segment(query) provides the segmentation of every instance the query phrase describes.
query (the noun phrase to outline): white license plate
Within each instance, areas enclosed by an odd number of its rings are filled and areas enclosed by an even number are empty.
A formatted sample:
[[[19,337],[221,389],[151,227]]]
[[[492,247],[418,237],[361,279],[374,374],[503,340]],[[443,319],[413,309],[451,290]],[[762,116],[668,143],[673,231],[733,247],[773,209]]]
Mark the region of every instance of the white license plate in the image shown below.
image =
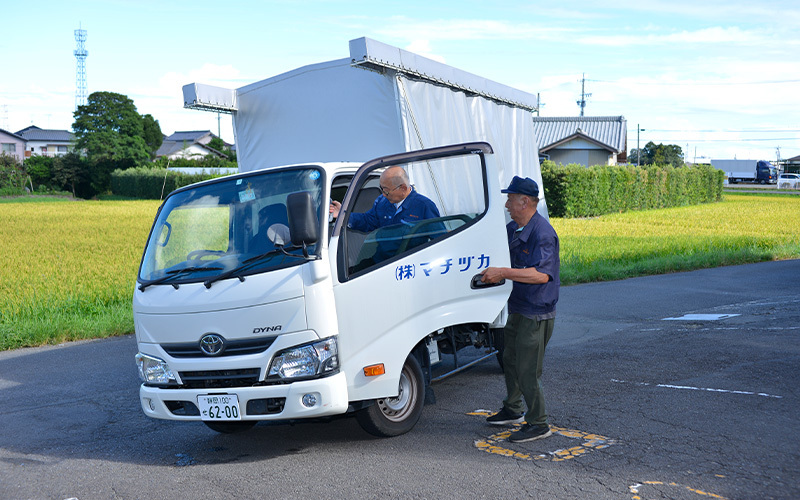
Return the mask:
[[[234,394],[226,394],[222,395],[198,395],[198,406],[202,420],[218,421],[229,420],[241,420],[241,415],[239,405],[238,396]]]

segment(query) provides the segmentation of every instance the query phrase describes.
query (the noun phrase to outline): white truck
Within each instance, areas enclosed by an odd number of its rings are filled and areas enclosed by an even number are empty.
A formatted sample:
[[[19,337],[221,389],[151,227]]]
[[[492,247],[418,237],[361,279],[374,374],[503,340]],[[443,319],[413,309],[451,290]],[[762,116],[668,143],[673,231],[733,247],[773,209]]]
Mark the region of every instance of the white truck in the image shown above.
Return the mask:
[[[378,436],[394,436],[411,430],[421,413],[427,390],[445,353],[454,357],[453,369],[460,370],[457,351],[470,345],[483,351],[472,363],[494,355],[511,283],[484,287],[478,276],[487,266],[509,266],[502,187],[516,174],[541,180],[530,112],[536,106],[536,97],[362,37],[350,42],[351,58],[308,66],[233,91],[196,84],[184,86],[185,106],[233,113],[240,173],[188,186],[170,194],[159,209],[144,251],[133,300],[142,410],[152,418],[203,422],[218,432],[238,432],[265,420],[296,420],[354,413],[364,430]],[[364,212],[380,194],[379,174],[389,165],[403,165],[417,191],[435,202],[441,217],[361,232],[347,226],[351,213]],[[331,198],[343,203],[339,219],[329,220],[328,208]],[[344,157],[375,158],[362,164],[334,161]]]
[[[775,184],[778,178],[777,169],[767,161],[762,160],[730,159],[712,159],[711,163],[713,167],[724,171],[727,181],[732,184],[743,182],[748,182],[764,184]]]

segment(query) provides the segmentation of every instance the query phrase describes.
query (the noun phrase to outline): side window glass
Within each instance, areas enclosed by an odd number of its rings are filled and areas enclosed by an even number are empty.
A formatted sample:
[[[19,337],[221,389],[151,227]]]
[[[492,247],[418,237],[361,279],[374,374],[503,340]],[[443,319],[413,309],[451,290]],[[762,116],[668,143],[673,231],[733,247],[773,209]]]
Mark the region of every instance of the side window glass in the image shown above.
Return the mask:
[[[465,155],[410,163],[377,169],[368,181],[357,187],[358,193],[348,211],[348,222],[342,233],[347,253],[348,275],[377,267],[428,246],[471,223],[486,211],[486,194],[484,169],[481,155]]]

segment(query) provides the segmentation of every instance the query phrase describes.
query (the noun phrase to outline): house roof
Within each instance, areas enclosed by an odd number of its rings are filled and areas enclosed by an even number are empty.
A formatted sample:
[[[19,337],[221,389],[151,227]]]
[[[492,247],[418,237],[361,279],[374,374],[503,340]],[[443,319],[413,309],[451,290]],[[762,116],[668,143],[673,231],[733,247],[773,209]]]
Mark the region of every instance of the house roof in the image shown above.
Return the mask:
[[[545,152],[573,139],[581,138],[611,151],[618,153],[626,151],[626,143],[627,125],[624,116],[610,116],[584,117],[533,117],[534,128],[541,152]]]
[[[195,145],[208,151],[209,152],[221,157],[226,157],[225,154],[206,145],[200,143],[185,141],[164,140],[158,149],[155,154],[156,157],[169,156],[177,153],[189,146]]]
[[[25,141],[25,139],[19,135],[5,130],[4,129],[0,129],[0,133],[2,133],[13,137],[20,140]]]
[[[166,138],[165,141],[188,142],[195,142],[200,139],[208,135],[214,135],[208,130],[203,131],[186,131],[176,132]]]
[[[27,141],[44,141],[67,142],[74,142],[75,138],[74,134],[66,130],[44,129],[34,126],[30,126],[15,133]]]

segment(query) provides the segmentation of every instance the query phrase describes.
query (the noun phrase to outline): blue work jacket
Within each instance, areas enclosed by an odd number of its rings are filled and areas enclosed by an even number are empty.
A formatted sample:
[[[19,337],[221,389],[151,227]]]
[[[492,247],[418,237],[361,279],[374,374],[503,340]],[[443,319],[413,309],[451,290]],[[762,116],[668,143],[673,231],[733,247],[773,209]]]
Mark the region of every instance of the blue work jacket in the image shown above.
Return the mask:
[[[546,284],[527,284],[514,281],[512,290],[508,303],[508,313],[513,314],[520,314],[530,317],[554,312],[559,295],[560,280],[559,275],[560,260],[559,255],[559,240],[555,231],[546,219],[536,212],[522,229],[513,219],[507,226],[511,263],[512,267],[518,269],[535,267],[537,271],[549,275],[550,279]]]

